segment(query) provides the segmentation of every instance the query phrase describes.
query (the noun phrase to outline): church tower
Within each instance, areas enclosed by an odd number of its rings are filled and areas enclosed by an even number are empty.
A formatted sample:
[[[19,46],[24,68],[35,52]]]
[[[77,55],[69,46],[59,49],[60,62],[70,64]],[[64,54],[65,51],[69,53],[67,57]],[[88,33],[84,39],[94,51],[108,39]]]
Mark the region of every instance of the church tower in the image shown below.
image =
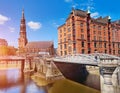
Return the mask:
[[[24,47],[25,47],[28,41],[27,39],[26,32],[26,24],[24,14],[24,10],[22,10],[22,16],[20,26],[20,31],[19,36],[20,36],[18,40],[18,45],[19,43],[18,48],[19,46],[19,52],[23,52],[24,51]]]

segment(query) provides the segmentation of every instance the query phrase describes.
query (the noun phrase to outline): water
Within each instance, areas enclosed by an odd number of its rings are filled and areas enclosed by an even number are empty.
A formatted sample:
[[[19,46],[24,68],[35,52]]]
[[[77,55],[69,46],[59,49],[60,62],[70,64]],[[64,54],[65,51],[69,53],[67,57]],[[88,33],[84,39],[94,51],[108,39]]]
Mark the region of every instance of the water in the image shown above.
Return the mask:
[[[30,78],[30,75],[25,75],[22,73],[21,72],[19,69],[8,69],[6,70],[0,70],[0,93],[47,93],[47,87],[40,87],[35,84]]]
[[[89,74],[87,77],[86,81],[83,83],[85,85],[91,87],[95,89],[100,90],[100,76],[98,75],[93,74]]]
[[[21,73],[20,69],[9,69],[5,70],[0,70],[0,93],[48,93],[48,89],[51,88],[47,86],[43,87],[37,86],[31,79],[29,74],[25,74],[25,75],[22,73]],[[99,90],[99,79],[96,78],[96,76],[90,74],[87,79],[85,83],[85,85],[95,88]]]

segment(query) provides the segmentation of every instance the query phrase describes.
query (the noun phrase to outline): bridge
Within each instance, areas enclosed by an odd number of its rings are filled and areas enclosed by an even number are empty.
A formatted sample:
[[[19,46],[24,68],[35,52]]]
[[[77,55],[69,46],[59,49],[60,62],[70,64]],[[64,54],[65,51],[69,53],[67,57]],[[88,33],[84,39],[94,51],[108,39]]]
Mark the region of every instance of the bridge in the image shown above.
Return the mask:
[[[112,55],[100,53],[93,53],[91,54],[77,54],[64,56],[58,57],[53,58],[53,61],[56,62],[63,62],[61,63],[65,62],[70,63],[82,64],[95,66],[99,66],[101,63],[102,60],[103,61],[105,62],[102,62],[102,64],[110,64],[111,61],[111,65],[114,64],[120,65],[120,57],[119,57]]]
[[[120,69],[118,69],[120,66],[120,57],[119,57],[112,55],[100,53],[95,53],[91,54],[77,54],[64,56],[60,57],[56,57],[52,59],[52,60],[60,70],[63,74],[69,77],[74,76],[79,77],[79,76],[75,74],[81,74],[82,71],[83,76],[81,77],[84,78],[85,78],[84,74],[88,75],[87,74],[87,72],[85,70],[86,65],[92,66],[96,66],[99,67],[100,75],[100,79],[102,83],[101,88],[101,92],[104,93],[118,93],[120,92],[120,88],[117,92],[114,91],[113,84],[114,82],[112,81],[113,73],[114,72],[117,74],[116,79],[117,84],[114,86],[120,86]],[[81,71],[79,71],[80,69]],[[76,77],[75,79],[77,79]],[[116,72],[115,71],[116,69]]]
[[[100,73],[100,77],[102,81],[102,82],[106,88],[103,88],[103,84],[101,87],[101,90],[105,91],[101,93],[115,93],[113,88],[112,76],[115,71],[116,71],[117,77],[116,79],[119,84],[116,84],[116,86],[119,85],[120,87],[120,69],[118,69],[120,66],[120,57],[119,57],[112,55],[105,54],[101,53],[94,53],[92,54],[78,54],[56,57],[51,58],[43,57],[42,58],[38,56],[27,57],[15,56],[8,56],[0,57],[0,62],[3,61],[7,62],[12,61],[20,61],[21,63],[21,70],[22,72],[25,68],[25,63],[27,59],[29,61],[30,69],[31,67],[31,62],[34,62],[36,67],[37,67],[38,72],[46,74],[45,75],[45,77],[49,78],[53,78],[53,76],[56,76],[56,70],[58,74],[58,76],[61,76],[61,73],[58,73],[57,68],[61,71],[63,75],[67,75],[75,79],[78,80],[79,80],[79,76],[77,75],[80,75],[80,78],[84,78],[85,80],[85,75],[88,75],[88,72],[86,70],[86,65],[91,66],[95,66],[99,67]],[[119,92],[115,92],[118,93],[120,92],[120,91]],[[75,78],[74,77],[76,77],[78,78]],[[73,77],[72,76],[75,76]]]
[[[21,71],[23,72],[25,67],[25,63],[28,58],[29,60],[29,64],[31,69],[31,62],[30,58],[29,58],[22,56],[0,56],[0,62],[2,62],[3,64],[3,62],[7,64],[10,62],[20,62],[21,64]]]
[[[0,61],[18,61],[25,60],[25,57],[21,56],[0,56]]]

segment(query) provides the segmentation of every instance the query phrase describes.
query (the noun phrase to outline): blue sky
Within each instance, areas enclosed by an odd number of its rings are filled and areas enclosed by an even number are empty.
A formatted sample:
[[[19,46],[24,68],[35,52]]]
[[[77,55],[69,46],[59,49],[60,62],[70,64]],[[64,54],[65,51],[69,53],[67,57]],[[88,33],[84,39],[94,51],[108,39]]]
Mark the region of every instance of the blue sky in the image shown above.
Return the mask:
[[[24,8],[26,21],[27,29],[27,33],[28,41],[43,41],[50,40],[54,41],[54,46],[57,47],[57,27],[65,22],[65,20],[68,16],[72,8],[73,7],[79,9],[85,10],[89,9],[91,12],[91,16],[96,18],[97,17],[102,16],[104,17],[108,15],[111,16],[112,20],[115,20],[120,19],[120,14],[119,10],[120,0],[0,0],[0,38],[3,38],[7,40],[10,46],[11,45],[17,47],[18,45],[18,40],[19,34],[21,13],[23,8]]]

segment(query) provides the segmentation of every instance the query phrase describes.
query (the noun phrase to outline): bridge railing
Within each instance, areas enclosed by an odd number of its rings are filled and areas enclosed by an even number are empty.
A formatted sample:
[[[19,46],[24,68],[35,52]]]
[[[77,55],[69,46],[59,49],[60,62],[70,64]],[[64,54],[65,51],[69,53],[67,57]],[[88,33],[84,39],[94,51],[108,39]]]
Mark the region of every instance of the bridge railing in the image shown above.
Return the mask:
[[[73,63],[86,64],[92,64],[96,65],[97,63],[97,61],[94,56],[83,54],[77,54],[73,55],[70,55],[59,57],[54,58],[54,61],[65,62]]]
[[[65,62],[77,63],[82,64],[99,64],[103,61],[104,64],[108,64],[109,62],[109,65],[111,61],[111,65],[112,64],[116,64],[116,61],[112,61],[108,60],[109,59],[116,59],[120,60],[120,57],[119,57],[112,55],[101,53],[93,53],[91,54],[79,54],[69,55],[58,57],[53,58],[54,61]],[[117,61],[118,64],[120,64],[120,61]]]

